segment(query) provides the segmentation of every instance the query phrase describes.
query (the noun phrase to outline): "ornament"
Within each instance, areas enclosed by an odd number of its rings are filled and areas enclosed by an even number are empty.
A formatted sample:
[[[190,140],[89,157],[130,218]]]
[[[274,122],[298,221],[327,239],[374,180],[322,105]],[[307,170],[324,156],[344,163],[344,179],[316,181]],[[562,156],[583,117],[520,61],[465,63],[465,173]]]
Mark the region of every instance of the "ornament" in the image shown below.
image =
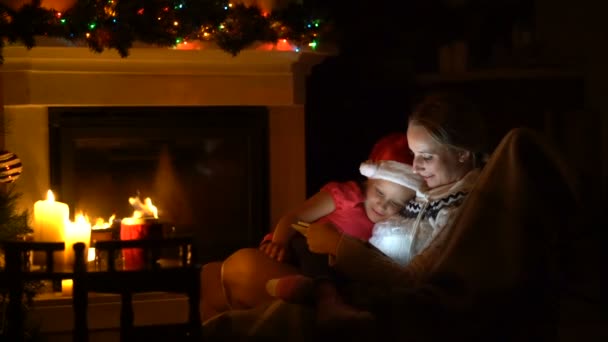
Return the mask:
[[[11,183],[15,181],[21,174],[23,167],[20,159],[13,153],[5,150],[0,152],[0,183]]]

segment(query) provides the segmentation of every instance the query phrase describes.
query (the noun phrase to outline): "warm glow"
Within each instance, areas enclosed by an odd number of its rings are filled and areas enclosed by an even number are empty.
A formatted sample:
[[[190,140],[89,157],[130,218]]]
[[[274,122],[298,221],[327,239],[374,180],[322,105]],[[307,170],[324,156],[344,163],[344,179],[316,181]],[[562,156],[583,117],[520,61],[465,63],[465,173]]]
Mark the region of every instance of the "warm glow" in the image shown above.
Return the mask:
[[[96,256],[96,252],[94,247],[90,247],[88,251],[88,254],[87,261],[92,262],[90,261],[95,261]]]

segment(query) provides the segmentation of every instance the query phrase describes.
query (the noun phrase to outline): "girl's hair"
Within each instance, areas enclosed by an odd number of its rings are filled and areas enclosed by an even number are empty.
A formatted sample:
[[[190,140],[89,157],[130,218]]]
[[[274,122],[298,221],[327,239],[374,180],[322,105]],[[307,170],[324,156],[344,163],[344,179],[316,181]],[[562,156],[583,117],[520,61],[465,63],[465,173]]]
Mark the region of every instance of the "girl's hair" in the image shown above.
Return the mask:
[[[477,105],[469,100],[465,97],[454,93],[436,93],[427,96],[418,104],[409,118],[409,124],[415,124],[424,127],[435,140],[444,145],[456,150],[465,150],[471,152],[474,166],[478,167],[482,166],[487,158],[486,135],[487,133],[483,118]]]

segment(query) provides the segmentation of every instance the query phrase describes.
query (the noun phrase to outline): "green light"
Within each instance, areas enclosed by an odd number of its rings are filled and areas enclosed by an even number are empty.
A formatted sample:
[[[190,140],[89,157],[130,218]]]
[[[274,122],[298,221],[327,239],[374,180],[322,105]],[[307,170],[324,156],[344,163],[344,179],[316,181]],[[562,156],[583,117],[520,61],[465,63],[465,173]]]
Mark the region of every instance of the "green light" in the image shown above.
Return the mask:
[[[61,24],[65,24],[67,22],[66,19],[60,19]]]
[[[89,29],[91,29],[91,30],[95,28],[96,27],[96,23],[90,23],[89,25]]]
[[[177,38],[176,40],[176,44],[178,44],[182,42],[182,39],[181,38]]]
[[[317,45],[317,41],[315,40],[312,41],[308,44],[313,50],[316,49]]]

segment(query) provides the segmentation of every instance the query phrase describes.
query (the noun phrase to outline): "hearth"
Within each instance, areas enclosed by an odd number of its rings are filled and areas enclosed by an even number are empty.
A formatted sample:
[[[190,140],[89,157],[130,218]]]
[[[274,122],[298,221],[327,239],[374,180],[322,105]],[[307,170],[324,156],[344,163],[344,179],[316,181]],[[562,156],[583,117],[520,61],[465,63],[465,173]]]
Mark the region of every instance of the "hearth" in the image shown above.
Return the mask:
[[[117,218],[130,217],[133,211],[128,198],[135,196],[150,197],[159,211],[159,218],[167,231],[177,234],[191,234],[196,238],[202,260],[222,258],[235,249],[256,244],[269,227],[269,201],[268,110],[261,106],[212,106],[160,107],[49,107],[50,167],[51,186],[75,212],[83,211],[92,219],[98,217],[107,218],[114,214]]]

